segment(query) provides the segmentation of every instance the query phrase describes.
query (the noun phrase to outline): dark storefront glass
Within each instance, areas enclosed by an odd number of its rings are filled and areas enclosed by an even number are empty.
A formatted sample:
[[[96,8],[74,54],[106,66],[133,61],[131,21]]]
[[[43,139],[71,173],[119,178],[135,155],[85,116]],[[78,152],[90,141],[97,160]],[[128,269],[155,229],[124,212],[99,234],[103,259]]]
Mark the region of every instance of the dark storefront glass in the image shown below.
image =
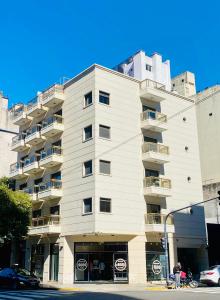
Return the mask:
[[[75,281],[91,281],[124,282],[128,282],[128,248],[127,243],[75,243]]]
[[[54,281],[58,281],[59,263],[59,244],[50,244],[50,271],[49,276],[50,280]]]
[[[44,258],[44,244],[41,244],[37,245],[32,245],[31,252],[31,272],[34,272],[38,278],[39,277],[42,281],[43,278],[43,274]]]
[[[157,281],[162,280],[164,279],[166,275],[165,264],[165,254],[164,250],[161,245],[161,243],[151,242],[147,242],[146,245],[146,259],[147,281]]]

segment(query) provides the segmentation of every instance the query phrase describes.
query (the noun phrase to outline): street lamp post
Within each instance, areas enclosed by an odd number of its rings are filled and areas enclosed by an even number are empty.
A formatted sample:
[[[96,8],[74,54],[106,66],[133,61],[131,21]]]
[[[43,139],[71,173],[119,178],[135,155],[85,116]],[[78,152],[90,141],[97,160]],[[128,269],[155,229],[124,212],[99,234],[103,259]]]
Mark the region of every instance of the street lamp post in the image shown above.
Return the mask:
[[[165,252],[165,261],[166,277],[166,281],[168,284],[169,278],[169,265],[168,248],[168,244],[167,227],[167,220],[169,216],[174,214],[180,211],[184,210],[188,208],[191,208],[200,204],[201,204],[218,199],[219,201],[220,199],[220,191],[218,191],[218,197],[216,197],[206,200],[199,202],[196,203],[188,206],[183,207],[179,209],[175,210],[172,211],[167,214],[164,220],[164,238],[165,246],[164,244]],[[219,204],[220,206],[220,201]]]

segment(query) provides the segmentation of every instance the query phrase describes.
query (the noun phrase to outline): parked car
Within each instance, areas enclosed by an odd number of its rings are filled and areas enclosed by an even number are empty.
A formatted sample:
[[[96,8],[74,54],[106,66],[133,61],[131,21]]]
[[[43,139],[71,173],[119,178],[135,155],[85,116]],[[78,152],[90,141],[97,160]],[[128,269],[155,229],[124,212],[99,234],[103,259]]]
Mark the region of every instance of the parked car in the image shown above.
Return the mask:
[[[211,269],[200,272],[200,282],[205,284],[209,286],[217,285],[220,286],[220,265],[216,265],[211,267],[209,268]]]
[[[27,287],[38,288],[40,283],[40,280],[35,275],[31,273],[27,270],[22,268],[3,268],[0,272],[0,287],[8,287],[13,289],[17,289],[23,287]]]

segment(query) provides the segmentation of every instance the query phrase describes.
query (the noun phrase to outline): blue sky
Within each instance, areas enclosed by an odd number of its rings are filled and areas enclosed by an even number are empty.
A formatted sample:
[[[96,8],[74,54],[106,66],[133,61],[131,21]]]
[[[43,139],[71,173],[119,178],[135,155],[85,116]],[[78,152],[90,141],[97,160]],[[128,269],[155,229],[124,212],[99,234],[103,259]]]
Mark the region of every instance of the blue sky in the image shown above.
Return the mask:
[[[112,67],[138,50],[143,49],[149,55],[155,52],[161,53],[165,59],[170,59],[172,76],[187,70],[191,71],[196,73],[197,89],[200,90],[206,87],[220,82],[220,42],[219,38],[220,26],[219,18],[220,2],[211,0],[207,2],[195,0],[174,1],[122,0],[37,0],[0,0],[0,35],[1,39],[0,54],[0,89],[10,98],[10,104],[31,99],[37,92],[60,80],[63,76],[70,78],[92,64],[97,63],[108,67]]]

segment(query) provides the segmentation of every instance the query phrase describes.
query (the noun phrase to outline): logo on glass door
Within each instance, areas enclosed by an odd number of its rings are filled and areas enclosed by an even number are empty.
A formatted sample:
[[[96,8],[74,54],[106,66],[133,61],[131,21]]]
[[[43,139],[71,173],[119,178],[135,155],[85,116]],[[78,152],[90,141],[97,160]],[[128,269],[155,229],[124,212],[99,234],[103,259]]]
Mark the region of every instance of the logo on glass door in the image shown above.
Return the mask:
[[[87,269],[88,265],[87,261],[84,259],[79,259],[76,263],[76,268],[80,271],[85,271]]]
[[[121,258],[120,258],[116,260],[114,266],[115,264],[115,269],[120,272],[124,271],[125,269],[126,271],[127,265],[127,264],[125,260]]]
[[[160,274],[162,270],[162,266],[160,261],[158,260],[154,260],[152,263],[152,270],[154,274],[159,275]]]

